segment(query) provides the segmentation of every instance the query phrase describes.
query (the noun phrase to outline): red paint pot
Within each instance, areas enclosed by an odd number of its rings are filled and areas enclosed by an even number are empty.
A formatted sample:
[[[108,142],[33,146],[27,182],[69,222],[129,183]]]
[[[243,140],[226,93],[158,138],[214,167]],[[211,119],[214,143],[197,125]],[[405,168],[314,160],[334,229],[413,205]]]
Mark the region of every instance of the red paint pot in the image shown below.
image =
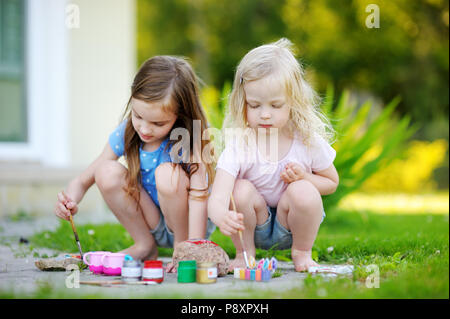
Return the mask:
[[[144,262],[144,267],[142,271],[142,280],[145,281],[153,281],[157,283],[162,283],[164,279],[164,274],[163,265],[162,261],[154,260],[148,260]]]

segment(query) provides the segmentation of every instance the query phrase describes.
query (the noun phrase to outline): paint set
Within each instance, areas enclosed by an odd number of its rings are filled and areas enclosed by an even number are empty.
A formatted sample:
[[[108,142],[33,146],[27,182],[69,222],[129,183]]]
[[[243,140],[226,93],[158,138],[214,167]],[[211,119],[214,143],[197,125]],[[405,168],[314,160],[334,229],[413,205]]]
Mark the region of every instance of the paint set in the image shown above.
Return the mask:
[[[217,263],[213,262],[196,262],[196,260],[186,260],[184,261],[179,261],[178,265],[177,274],[177,279],[178,283],[192,283],[194,282],[203,284],[216,283],[218,274],[217,267]]]
[[[247,254],[245,248],[242,231],[240,230],[238,231],[241,244],[243,248],[243,254],[246,265],[246,268],[234,268],[234,277],[235,279],[255,281],[269,281],[271,278],[277,267],[277,260],[273,257],[269,260],[268,258],[264,259],[261,259],[257,265],[254,257],[247,258]],[[235,202],[232,193],[230,197],[233,211],[237,211]]]
[[[143,267],[140,262],[133,259],[130,255],[126,255],[122,253],[115,253],[104,251],[97,251],[93,252],[89,252],[83,255],[83,262],[89,266],[89,270],[94,274],[98,275],[117,276],[121,276],[123,281],[127,282],[148,281],[153,281],[156,283],[161,283],[164,278],[164,274],[162,262],[163,261],[151,260],[144,261]]]
[[[74,258],[82,260],[81,259],[81,255],[73,254],[66,254],[65,253],[64,258],[68,259],[66,258]]]
[[[95,251],[83,254],[83,262],[88,266],[90,271],[94,274],[103,275],[116,276],[120,276],[125,254],[121,253],[114,253],[106,251]]]
[[[149,284],[154,283],[159,284],[164,281],[164,271],[162,261],[156,260],[148,260],[144,261],[143,265],[138,261],[133,259],[130,255],[126,255],[121,253],[114,253],[102,251],[85,253],[83,259],[84,263],[89,266],[89,270],[94,274],[98,275],[121,276],[122,282],[136,284],[146,282]],[[209,262],[200,262],[198,263],[194,260],[179,261],[177,273],[178,283],[191,283],[195,282],[204,284],[209,283],[215,283],[217,280],[217,263]]]
[[[122,267],[121,276],[122,280],[127,283],[133,283],[142,281],[150,283],[151,282],[158,284],[162,283],[164,280],[164,272],[163,265],[162,261],[154,260],[146,260],[142,266],[140,262],[133,259],[130,255],[126,255],[124,259]]]
[[[148,260],[144,262],[143,268],[141,268],[140,263],[128,255],[126,255],[123,264],[121,276],[123,281],[127,282],[152,281],[156,283],[162,283],[164,279],[164,270],[162,261],[154,260]],[[177,276],[177,283],[199,283],[203,284],[214,283],[217,281],[217,263],[211,262],[200,262],[198,263],[194,260],[187,260],[183,261],[180,261],[178,265]]]
[[[269,281],[272,277],[272,275],[275,271],[277,267],[277,260],[273,257],[269,260],[268,258],[264,258],[259,261],[257,266],[255,260],[251,255],[248,262],[249,267],[245,268],[234,268],[234,278],[239,280],[260,281]]]
[[[129,283],[134,284],[142,283],[153,284],[161,284],[164,280],[164,271],[162,261],[156,260],[148,260],[144,261],[143,265],[138,261],[133,259],[130,255],[100,251],[95,252],[89,252],[83,255],[83,260],[93,274],[113,276],[121,276],[121,282],[127,284]],[[178,262],[177,279],[177,283],[199,283],[203,284],[214,283],[217,281],[218,273],[217,263],[209,262],[196,262],[196,260],[186,260]],[[248,268],[234,268],[234,278],[239,280],[260,281],[266,282],[270,280],[277,267],[278,262],[274,257],[261,259],[257,265],[254,258],[251,256],[246,262]]]

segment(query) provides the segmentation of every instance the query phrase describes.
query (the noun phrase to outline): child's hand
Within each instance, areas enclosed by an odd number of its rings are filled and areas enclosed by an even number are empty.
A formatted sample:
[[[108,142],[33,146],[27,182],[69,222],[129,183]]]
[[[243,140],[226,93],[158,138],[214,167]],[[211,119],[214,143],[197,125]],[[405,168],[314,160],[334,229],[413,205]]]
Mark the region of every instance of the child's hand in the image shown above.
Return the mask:
[[[69,220],[69,213],[73,215],[77,213],[78,209],[77,203],[70,198],[70,197],[66,195],[64,191],[61,191],[57,196],[58,200],[55,206],[55,214],[59,217],[66,220]]]
[[[305,172],[302,166],[296,163],[291,162],[287,164],[286,164],[285,168],[280,175],[281,179],[288,184],[293,182],[299,180],[303,179],[305,175]]]
[[[243,214],[230,210],[229,210],[223,215],[222,215],[221,219],[217,224],[221,232],[225,235],[230,236],[234,234],[240,230],[245,230],[243,222],[244,217]]]

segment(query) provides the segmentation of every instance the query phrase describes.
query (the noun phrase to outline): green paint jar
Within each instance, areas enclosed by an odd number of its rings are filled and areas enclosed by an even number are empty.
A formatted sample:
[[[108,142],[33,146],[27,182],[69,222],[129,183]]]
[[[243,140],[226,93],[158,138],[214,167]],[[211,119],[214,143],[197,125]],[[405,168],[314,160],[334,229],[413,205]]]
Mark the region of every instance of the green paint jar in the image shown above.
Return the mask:
[[[177,269],[178,277],[178,282],[181,283],[187,283],[196,282],[196,261],[194,260],[189,260],[185,261],[180,261],[178,264],[178,271]]]

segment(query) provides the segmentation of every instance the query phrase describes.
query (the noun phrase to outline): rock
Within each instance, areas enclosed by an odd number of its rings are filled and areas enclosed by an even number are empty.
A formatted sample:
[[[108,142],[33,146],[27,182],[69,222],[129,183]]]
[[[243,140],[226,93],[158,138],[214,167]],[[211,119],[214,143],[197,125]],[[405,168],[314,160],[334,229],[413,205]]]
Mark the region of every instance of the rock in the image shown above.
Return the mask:
[[[176,245],[173,255],[173,263],[176,268],[178,267],[178,262],[186,260],[192,260],[196,259],[197,263],[202,262],[216,262],[218,265],[218,276],[226,276],[227,274],[230,260],[227,254],[220,246],[213,242],[208,240],[187,240]]]
[[[82,262],[80,259],[76,258],[45,258],[47,259],[42,259],[35,261],[35,264],[37,268],[43,271],[65,271],[68,266],[72,264],[74,264],[78,265]]]

